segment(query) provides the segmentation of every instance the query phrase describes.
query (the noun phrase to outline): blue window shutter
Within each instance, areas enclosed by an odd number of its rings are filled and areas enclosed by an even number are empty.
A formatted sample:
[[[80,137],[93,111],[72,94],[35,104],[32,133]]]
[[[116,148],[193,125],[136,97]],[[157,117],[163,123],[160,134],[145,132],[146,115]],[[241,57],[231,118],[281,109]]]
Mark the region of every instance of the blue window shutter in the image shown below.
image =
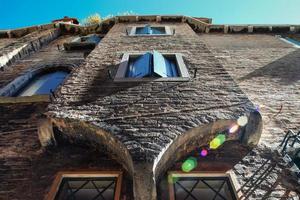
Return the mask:
[[[145,25],[144,29],[146,34],[152,34],[152,30],[150,25]]]
[[[156,51],[153,51],[154,68],[154,72],[160,76],[163,77],[176,77],[178,76],[176,66],[176,64],[172,62],[167,59],[160,53]]]
[[[139,78],[144,77],[150,75],[151,69],[150,63],[152,55],[152,54],[148,52],[148,53],[145,54],[141,56],[136,60],[130,64],[128,70],[127,77],[134,77]]]

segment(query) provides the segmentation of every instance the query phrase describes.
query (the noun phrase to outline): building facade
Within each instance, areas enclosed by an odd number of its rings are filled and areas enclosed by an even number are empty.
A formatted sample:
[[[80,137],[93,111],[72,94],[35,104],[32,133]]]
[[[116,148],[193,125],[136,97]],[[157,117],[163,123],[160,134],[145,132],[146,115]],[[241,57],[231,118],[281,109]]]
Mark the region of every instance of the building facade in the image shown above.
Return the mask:
[[[0,199],[7,199],[164,199],[298,199],[298,183],[286,173],[282,158],[275,152],[287,129],[298,130],[300,125],[299,103],[300,73],[300,58],[298,41],[300,32],[300,25],[250,25],[240,26],[211,24],[211,19],[180,16],[120,16],[108,19],[97,25],[86,27],[75,24],[56,21],[50,24],[0,32],[0,96],[0,124],[1,174]]]

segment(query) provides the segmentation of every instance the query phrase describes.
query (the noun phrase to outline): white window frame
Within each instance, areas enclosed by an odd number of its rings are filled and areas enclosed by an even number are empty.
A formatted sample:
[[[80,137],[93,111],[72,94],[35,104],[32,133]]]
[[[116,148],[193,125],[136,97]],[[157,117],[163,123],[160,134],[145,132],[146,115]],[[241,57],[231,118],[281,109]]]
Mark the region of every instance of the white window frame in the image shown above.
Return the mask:
[[[177,82],[181,81],[185,82],[190,80],[190,76],[187,68],[185,64],[183,59],[183,55],[180,53],[162,53],[163,56],[175,56],[176,64],[178,72],[179,77],[161,77],[155,78],[151,77],[139,78],[134,78],[126,77],[126,73],[129,65],[129,61],[130,57],[137,57],[142,55],[145,53],[124,53],[120,64],[114,79],[114,82],[147,82],[151,81],[160,82]]]
[[[147,37],[151,36],[149,37],[153,36],[151,37],[156,36],[168,36],[173,35],[173,32],[172,29],[168,26],[155,25],[150,27],[157,28],[165,28],[165,34],[136,34],[136,29],[139,28],[144,28],[145,26],[145,25],[143,26],[135,26],[131,27],[129,34],[129,36],[137,36],[135,37],[142,36],[149,36]]]

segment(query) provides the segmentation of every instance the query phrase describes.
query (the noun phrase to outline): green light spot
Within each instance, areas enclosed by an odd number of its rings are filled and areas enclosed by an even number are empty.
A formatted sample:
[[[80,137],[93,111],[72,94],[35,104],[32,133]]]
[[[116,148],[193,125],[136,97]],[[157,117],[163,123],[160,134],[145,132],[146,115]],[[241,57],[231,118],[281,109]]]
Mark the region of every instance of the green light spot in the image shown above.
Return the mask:
[[[182,167],[182,171],[186,172],[190,172],[192,170],[197,167],[197,159],[193,157],[189,157],[188,159],[183,162]]]
[[[225,134],[218,134],[216,138],[218,138],[219,139],[221,144],[223,144],[225,142],[226,138]]]

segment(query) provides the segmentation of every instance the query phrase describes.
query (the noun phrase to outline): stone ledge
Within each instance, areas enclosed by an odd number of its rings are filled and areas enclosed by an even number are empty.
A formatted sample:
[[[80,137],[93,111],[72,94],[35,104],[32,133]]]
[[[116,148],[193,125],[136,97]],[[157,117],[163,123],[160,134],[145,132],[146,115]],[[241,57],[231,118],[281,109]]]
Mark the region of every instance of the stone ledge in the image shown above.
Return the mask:
[[[36,95],[32,96],[16,97],[0,97],[0,104],[11,104],[26,103],[43,102],[50,102],[50,96],[48,95]]]
[[[206,28],[205,32],[208,33],[225,33],[223,34],[232,33],[254,33],[258,34],[273,33],[300,33],[300,25],[250,25],[252,24],[246,25],[226,25],[222,24],[220,25],[210,25]]]

